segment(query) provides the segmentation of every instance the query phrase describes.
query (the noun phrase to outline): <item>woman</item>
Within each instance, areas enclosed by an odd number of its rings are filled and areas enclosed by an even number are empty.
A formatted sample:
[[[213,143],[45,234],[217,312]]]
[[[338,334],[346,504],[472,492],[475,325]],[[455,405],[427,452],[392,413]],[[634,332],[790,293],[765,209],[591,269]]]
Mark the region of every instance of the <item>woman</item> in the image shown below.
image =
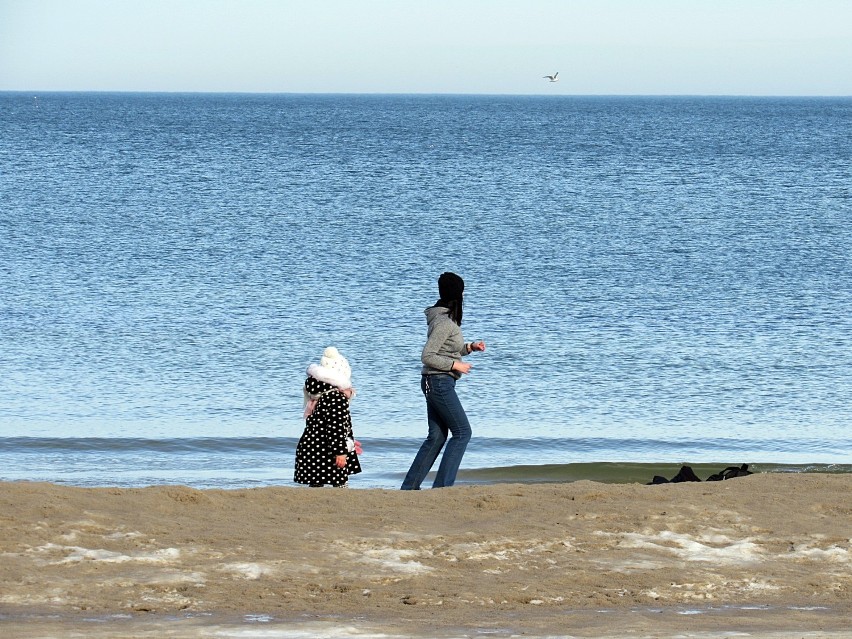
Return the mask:
[[[425,310],[427,322],[427,340],[422,352],[421,388],[426,400],[428,421],[428,436],[421,446],[401,486],[402,490],[418,490],[447,440],[448,432],[452,434],[442,458],[432,488],[448,487],[454,484],[460,463],[471,435],[471,430],[467,417],[455,391],[456,381],[464,374],[469,373],[472,364],[462,361],[462,357],[474,351],[484,351],[486,347],[483,341],[465,343],[461,332],[464,280],[454,273],[446,272],[439,277],[438,284],[440,298],[435,305]]]
[[[306,370],[307,378],[304,385],[305,409],[305,430],[297,445],[294,481],[314,487],[329,485],[336,487],[346,486],[350,475],[361,472],[357,443],[354,439],[349,403],[356,393],[351,384],[351,370],[348,362],[335,347],[331,346],[324,350],[319,364],[311,364]]]

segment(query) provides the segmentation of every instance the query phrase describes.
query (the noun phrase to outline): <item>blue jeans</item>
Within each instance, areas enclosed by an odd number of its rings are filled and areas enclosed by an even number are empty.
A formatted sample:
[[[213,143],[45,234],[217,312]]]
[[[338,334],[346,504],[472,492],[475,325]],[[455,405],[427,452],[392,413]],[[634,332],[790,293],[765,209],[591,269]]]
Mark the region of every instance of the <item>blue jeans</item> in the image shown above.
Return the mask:
[[[418,490],[447,441],[448,433],[453,433],[447,444],[432,487],[436,488],[452,486],[471,435],[471,429],[467,417],[455,391],[456,380],[450,375],[440,374],[436,375],[423,375],[421,379],[421,387],[426,400],[429,432],[426,439],[421,446],[401,486],[402,490]]]

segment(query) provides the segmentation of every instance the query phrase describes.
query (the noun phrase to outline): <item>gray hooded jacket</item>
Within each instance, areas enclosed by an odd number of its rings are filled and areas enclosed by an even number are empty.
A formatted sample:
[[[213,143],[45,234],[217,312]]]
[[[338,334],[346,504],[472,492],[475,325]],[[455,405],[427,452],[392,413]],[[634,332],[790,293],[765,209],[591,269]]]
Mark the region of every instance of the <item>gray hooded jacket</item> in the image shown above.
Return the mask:
[[[442,374],[449,374],[458,379],[461,374],[451,370],[454,362],[459,361],[469,352],[469,347],[464,341],[460,327],[448,317],[448,308],[435,306],[424,309],[428,326],[426,343],[422,351],[421,358],[423,365],[421,373],[425,375]]]

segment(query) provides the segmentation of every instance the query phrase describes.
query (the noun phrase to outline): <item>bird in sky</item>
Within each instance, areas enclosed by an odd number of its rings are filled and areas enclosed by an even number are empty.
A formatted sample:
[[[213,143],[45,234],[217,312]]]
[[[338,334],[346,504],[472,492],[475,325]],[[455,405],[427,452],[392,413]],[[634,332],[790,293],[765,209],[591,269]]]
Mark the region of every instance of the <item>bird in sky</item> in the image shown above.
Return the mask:
[[[550,75],[546,75],[542,77],[548,79],[549,79],[550,82],[557,82],[558,80],[558,72],[554,73],[556,74]]]

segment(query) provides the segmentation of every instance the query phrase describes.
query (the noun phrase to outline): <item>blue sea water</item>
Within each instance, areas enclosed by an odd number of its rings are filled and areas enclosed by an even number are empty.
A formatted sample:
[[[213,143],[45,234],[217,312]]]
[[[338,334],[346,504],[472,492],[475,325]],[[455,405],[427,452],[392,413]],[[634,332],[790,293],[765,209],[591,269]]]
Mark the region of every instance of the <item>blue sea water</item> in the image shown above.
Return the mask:
[[[678,464],[752,463],[770,469],[850,469],[852,463],[852,98],[596,97],[0,93],[0,479],[37,479],[85,485],[174,483],[225,487],[291,483],[294,444],[301,431],[301,391],[305,368],[333,343],[350,359],[358,395],[351,407],[357,436],[364,444],[364,473],[352,485],[396,487],[427,428],[419,383],[419,354],[425,334],[424,308],[435,302],[437,274],[452,269],[467,280],[463,333],[488,345],[458,389],[475,431],[460,481],[558,480],[662,474]]]

